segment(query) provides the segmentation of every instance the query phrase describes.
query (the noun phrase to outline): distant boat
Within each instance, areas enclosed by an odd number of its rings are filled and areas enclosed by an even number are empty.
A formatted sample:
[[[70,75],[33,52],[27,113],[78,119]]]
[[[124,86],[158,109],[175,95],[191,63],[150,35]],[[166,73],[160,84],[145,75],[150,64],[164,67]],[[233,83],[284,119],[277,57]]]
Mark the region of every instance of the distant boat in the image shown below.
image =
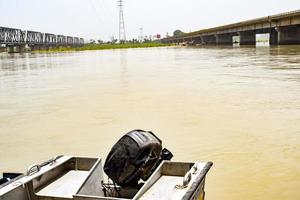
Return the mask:
[[[188,46],[188,42],[183,42],[179,44],[182,46]]]
[[[182,46],[194,46],[195,45],[195,41],[193,40],[191,41],[186,41],[179,44]]]

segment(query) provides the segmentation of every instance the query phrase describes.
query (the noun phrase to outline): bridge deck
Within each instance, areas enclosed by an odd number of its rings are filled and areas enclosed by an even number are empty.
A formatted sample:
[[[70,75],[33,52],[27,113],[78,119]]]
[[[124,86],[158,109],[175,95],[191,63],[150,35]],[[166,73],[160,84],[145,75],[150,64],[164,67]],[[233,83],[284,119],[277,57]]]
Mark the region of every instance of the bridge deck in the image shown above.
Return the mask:
[[[161,41],[166,42],[177,40],[188,39],[194,39],[195,37],[208,36],[218,35],[225,34],[239,34],[239,32],[252,31],[257,31],[264,32],[262,30],[266,30],[265,32],[271,32],[270,30],[280,27],[291,26],[295,26],[300,25],[300,10],[296,10],[294,11],[288,12],[269,16],[257,18],[240,22],[229,24],[211,28],[205,29],[200,30],[184,34],[180,36],[176,36],[165,38]]]

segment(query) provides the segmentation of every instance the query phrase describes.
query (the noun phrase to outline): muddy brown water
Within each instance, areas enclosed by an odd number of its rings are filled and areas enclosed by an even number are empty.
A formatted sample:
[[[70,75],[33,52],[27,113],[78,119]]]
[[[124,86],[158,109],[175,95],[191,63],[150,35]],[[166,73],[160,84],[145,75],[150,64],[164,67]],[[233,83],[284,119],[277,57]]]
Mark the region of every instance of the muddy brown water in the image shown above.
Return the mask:
[[[30,164],[41,162],[60,154],[68,155],[105,157],[113,144],[126,132],[136,128],[154,131],[163,140],[164,146],[172,150],[176,160],[214,161],[214,166],[208,175],[206,184],[207,200],[255,200],[278,199],[293,200],[300,199],[300,46],[281,46],[275,47],[242,48],[236,47],[181,48],[177,47],[163,48],[115,50],[38,54],[0,54],[0,171],[25,171]]]

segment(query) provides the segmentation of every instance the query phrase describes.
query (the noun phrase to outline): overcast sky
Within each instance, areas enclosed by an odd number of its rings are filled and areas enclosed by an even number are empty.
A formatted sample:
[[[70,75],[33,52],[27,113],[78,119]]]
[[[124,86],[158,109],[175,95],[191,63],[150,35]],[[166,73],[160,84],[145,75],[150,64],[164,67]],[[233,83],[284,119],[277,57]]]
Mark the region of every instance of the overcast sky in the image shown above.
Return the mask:
[[[124,0],[125,5],[124,10],[127,38],[137,38],[140,33],[139,28],[143,27],[143,33],[148,35],[161,34],[164,36],[168,31],[170,35],[176,28],[186,32],[194,31],[199,29],[212,27],[254,18],[300,9],[300,0],[247,0],[249,1],[235,0]],[[118,13],[117,0],[0,0],[0,26],[12,27],[61,34],[91,38],[108,40],[114,35],[116,38],[118,34]]]

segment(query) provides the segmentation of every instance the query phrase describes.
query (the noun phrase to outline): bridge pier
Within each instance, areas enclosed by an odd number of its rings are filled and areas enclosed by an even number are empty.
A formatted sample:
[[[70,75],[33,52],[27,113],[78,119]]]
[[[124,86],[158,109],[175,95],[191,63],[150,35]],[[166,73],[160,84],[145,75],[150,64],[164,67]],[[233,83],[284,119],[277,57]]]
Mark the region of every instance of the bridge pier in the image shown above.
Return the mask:
[[[6,52],[6,49],[8,48],[4,47],[0,47],[0,52]]]
[[[193,40],[195,45],[200,44],[204,43],[203,42],[201,36],[197,37],[194,37]]]
[[[292,44],[300,44],[300,26],[287,26],[285,27],[277,27],[276,29],[278,33],[278,43],[279,45]]]
[[[26,48],[24,44],[20,45],[14,45],[16,46],[11,45],[7,46],[7,52],[10,53],[20,53],[25,52]]]
[[[41,46],[37,45],[31,45],[30,47],[31,51],[34,51],[42,49],[41,48]]]
[[[255,31],[243,31],[238,33],[240,37],[240,45],[256,45],[256,36]]]
[[[220,35],[215,35],[216,39],[216,43],[219,45],[232,45],[233,43],[233,35],[231,34],[218,34]]]
[[[272,45],[277,45],[278,43],[278,33],[273,27],[271,30],[270,28],[269,37],[269,44]]]
[[[203,36],[202,39],[203,44],[217,44],[216,36],[214,35],[210,35],[208,36]]]
[[[7,46],[7,52],[10,53],[14,53],[14,46]]]
[[[49,50],[49,46],[48,45],[44,46],[46,45],[31,45],[30,47],[31,51],[47,50]]]
[[[26,51],[26,45],[24,44],[25,45],[20,45],[16,46],[16,53],[22,53]]]

